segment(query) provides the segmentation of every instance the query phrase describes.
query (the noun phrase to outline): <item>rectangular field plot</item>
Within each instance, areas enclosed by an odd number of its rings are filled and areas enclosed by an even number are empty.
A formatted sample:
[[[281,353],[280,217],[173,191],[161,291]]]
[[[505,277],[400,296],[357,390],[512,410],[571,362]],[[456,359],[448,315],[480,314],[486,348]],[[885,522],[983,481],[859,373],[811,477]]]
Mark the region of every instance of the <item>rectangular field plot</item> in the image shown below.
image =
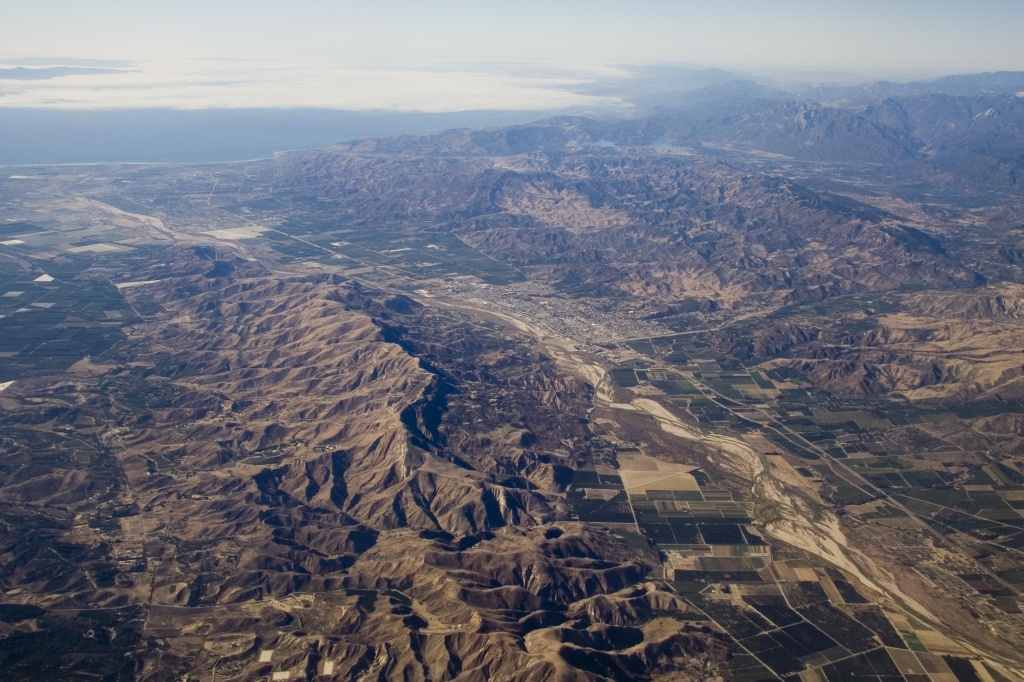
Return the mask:
[[[615,369],[611,371],[612,377],[615,383],[620,386],[626,388],[637,386],[639,382],[633,369]]]
[[[664,462],[641,454],[620,453],[618,457],[622,482],[627,492],[631,494],[642,493],[646,494],[649,490],[668,491],[699,492],[700,488],[696,478],[691,473],[696,467]]]
[[[606,523],[634,523],[634,517],[627,497],[624,492],[619,492],[607,499],[600,499],[608,496],[603,494],[591,498],[582,490],[572,490],[567,495],[566,500],[580,520],[585,522]]]
[[[874,641],[872,632],[846,614],[826,603],[819,603],[797,609],[801,615],[843,646],[855,653],[869,650],[877,645]]]
[[[580,489],[585,488],[622,490],[623,485],[621,477],[613,474],[601,474],[592,470],[578,470],[573,474],[572,489]]]
[[[8,279],[5,295],[0,296],[0,380],[16,378],[27,372],[64,370],[86,355],[98,357],[123,337],[120,328],[124,322],[135,317],[134,313],[114,286],[106,282],[73,280],[75,272],[52,269],[60,278],[36,271]]]
[[[849,421],[853,422],[862,429],[866,430],[890,428],[894,424],[889,420],[865,411],[842,411],[830,412],[823,408],[816,408],[812,409],[816,423],[823,425],[838,424]]]
[[[525,277],[512,267],[492,259],[469,246],[452,233],[409,232],[401,230],[375,229],[338,229],[336,225],[290,222],[280,226],[280,230],[326,248],[330,251],[365,264],[394,267],[401,269],[410,276],[427,279],[449,276],[474,276],[490,284],[505,284],[523,281]]]
[[[726,524],[716,524],[702,523],[697,525],[701,535],[704,539],[706,544],[713,545],[740,545],[745,544],[743,534],[738,525]]]
[[[764,595],[748,595],[743,597],[744,601],[750,605],[777,626],[782,627],[804,622],[803,618],[789,607],[782,596]]]
[[[236,241],[250,239],[255,239],[268,230],[268,228],[259,226],[252,226],[248,227],[242,227],[213,230],[202,232],[201,234],[224,241]]]
[[[640,528],[643,533],[655,543],[661,546],[670,546],[677,543],[671,527],[666,523],[651,523],[647,524],[640,524]]]
[[[668,518],[667,522],[670,527],[675,538],[675,543],[682,545],[694,545],[707,544],[701,534],[697,525],[691,521],[678,518]]]
[[[827,665],[822,668],[828,680],[844,681],[849,680],[890,680],[894,682],[904,679],[892,658],[885,649],[878,649],[838,662]]]
[[[742,641],[742,645],[779,675],[787,675],[798,672],[804,669],[805,665],[787,648],[786,644],[767,634],[761,634]]]
[[[734,637],[744,643],[749,638],[754,637],[775,629],[775,626],[755,611],[741,608],[730,602],[713,599],[703,594],[688,594],[685,599],[704,612],[725,629]]]
[[[721,673],[734,682],[762,682],[773,679],[773,674],[758,661],[755,657],[745,653],[737,653],[728,661],[720,666]]]
[[[654,386],[671,396],[702,395],[701,391],[688,381],[681,379],[668,379],[663,381],[657,380],[652,382]]]

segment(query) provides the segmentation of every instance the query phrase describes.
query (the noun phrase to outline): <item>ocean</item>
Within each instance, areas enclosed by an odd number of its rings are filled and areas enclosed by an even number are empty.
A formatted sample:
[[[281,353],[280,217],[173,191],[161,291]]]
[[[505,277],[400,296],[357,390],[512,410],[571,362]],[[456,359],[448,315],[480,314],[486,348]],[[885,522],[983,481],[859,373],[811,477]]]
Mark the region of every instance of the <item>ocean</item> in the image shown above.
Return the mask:
[[[35,165],[118,162],[153,163],[193,163],[234,161],[269,157],[279,151],[315,148],[356,139],[432,133],[455,128],[481,128],[531,122],[564,112],[484,110],[449,113],[428,113],[381,111],[345,111],[321,109],[215,109],[193,110],[157,109],[79,110],[0,108],[0,165]]]

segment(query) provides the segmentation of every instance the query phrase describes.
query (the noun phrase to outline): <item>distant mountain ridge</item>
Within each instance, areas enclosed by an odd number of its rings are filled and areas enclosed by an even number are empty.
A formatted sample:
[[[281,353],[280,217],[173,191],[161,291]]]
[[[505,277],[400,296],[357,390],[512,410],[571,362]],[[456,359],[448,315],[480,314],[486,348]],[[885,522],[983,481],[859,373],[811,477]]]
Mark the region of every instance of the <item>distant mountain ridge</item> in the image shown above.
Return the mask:
[[[810,81],[806,79],[786,80],[715,69],[690,69],[682,67],[657,66],[634,69],[632,78],[624,82],[590,85],[580,90],[591,94],[618,94],[649,111],[658,107],[686,106],[695,99],[705,101],[716,94],[727,93],[767,99],[791,99],[824,102],[865,102],[892,97],[924,95],[975,96],[1014,95],[1024,92],[1024,71],[1004,71],[949,75],[927,80],[899,81],[883,80],[853,83]]]
[[[35,67],[31,68],[18,66],[11,68],[0,68],[0,80],[47,80],[66,76],[99,75],[125,73],[124,69],[58,66],[52,67]]]

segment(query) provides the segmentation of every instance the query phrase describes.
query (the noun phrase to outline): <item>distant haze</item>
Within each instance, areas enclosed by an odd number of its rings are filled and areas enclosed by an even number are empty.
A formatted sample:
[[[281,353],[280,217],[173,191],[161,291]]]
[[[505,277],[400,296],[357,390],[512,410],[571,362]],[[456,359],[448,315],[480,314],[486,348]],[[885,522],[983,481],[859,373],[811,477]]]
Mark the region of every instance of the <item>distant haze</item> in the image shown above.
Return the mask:
[[[308,0],[288,4],[274,0],[183,0],[173,3],[144,0],[40,0],[7,4],[0,33],[0,163],[120,160],[222,160],[264,155],[274,150],[325,144],[362,135],[428,132],[447,122],[469,125],[530,120],[558,113],[593,115],[630,113],[643,103],[644,91],[682,91],[731,78],[767,77],[774,83],[926,78],[945,74],[1024,70],[1024,50],[1019,48],[1019,28],[1024,25],[1024,2],[1013,0],[906,0],[888,1],[735,0],[724,4],[683,0],[641,0],[629,4],[604,0],[527,0],[503,4],[462,0],[356,2],[352,0]],[[653,64],[683,65],[687,68],[644,69]],[[374,118],[373,112],[388,112],[393,118]],[[201,115],[231,109],[231,115]]]
[[[732,69],[782,69],[824,72],[856,72],[875,76],[924,75],[1024,69],[1024,50],[1020,50],[1020,29],[1024,24],[1024,4],[1018,0],[817,0],[734,0],[722,3],[686,0],[641,0],[631,3],[607,0],[521,0],[512,4],[457,0],[383,0],[374,3],[351,0],[305,0],[293,4],[269,0],[181,0],[173,3],[148,0],[38,0],[6,4],[0,31],[0,57],[70,57],[107,60],[171,60],[209,57],[272,60],[287,56],[345,59],[566,62],[649,64],[663,62],[716,66]]]

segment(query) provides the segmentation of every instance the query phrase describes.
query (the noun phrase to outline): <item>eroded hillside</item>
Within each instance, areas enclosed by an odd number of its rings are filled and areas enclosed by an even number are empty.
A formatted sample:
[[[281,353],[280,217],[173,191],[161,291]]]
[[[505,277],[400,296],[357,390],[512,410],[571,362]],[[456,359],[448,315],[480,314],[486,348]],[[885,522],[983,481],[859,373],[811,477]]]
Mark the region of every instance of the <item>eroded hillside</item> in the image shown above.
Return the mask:
[[[129,302],[146,315],[128,331],[128,343],[74,367],[57,386],[49,378],[26,382],[2,400],[6,424],[22,435],[5,440],[5,584],[18,586],[22,611],[4,626],[9,639],[38,626],[58,633],[69,609],[111,608],[118,638],[144,649],[124,667],[102,649],[86,662],[137,679],[166,679],[171,673],[258,675],[265,669],[257,650],[274,650],[274,668],[303,674],[327,660],[344,679],[366,674],[426,679],[499,677],[524,680],[588,674],[646,676],[663,669],[690,669],[700,679],[703,661],[724,660],[728,647],[706,628],[685,624],[688,605],[645,579],[658,565],[658,553],[572,521],[561,495],[589,448],[585,420],[590,388],[563,374],[522,340],[492,332],[401,296],[375,292],[333,276],[272,277],[257,266],[208,249],[167,250],[157,272],[142,264],[131,272],[132,281],[164,280],[130,289]],[[39,466],[47,433],[54,453],[73,437],[83,454],[56,468]],[[195,634],[218,634],[201,647]],[[598,614],[588,605],[606,598]]]
[[[1022,374],[1019,226],[1012,203],[967,208],[881,192],[886,169],[856,165],[881,152],[913,182],[932,182],[940,152],[918,142],[929,130],[939,145],[942,116],[908,111],[904,134],[880,112],[773,103],[752,116],[681,132],[681,117],[605,123],[567,117],[511,128],[363,142],[242,164],[34,169],[0,183],[0,419],[1,657],[10,676],[127,679],[726,679],[740,682],[791,677],[905,679],[1016,675],[1024,642]],[[824,191],[844,163],[864,172],[844,175],[853,196]],[[793,181],[812,162],[827,170],[819,182]],[[978,186],[951,175],[928,189]]]

